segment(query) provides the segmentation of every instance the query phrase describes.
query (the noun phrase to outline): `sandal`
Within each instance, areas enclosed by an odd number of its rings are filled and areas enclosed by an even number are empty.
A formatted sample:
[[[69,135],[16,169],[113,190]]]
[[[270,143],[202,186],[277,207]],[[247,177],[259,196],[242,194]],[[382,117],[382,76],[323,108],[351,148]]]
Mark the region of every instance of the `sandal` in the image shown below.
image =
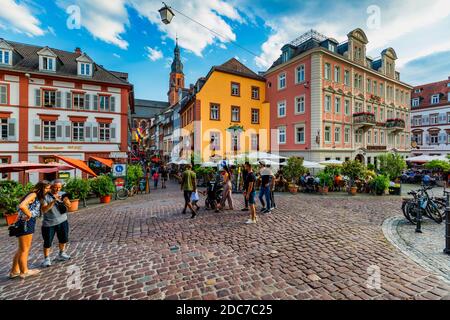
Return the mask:
[[[38,274],[42,271],[38,269],[31,269],[29,270],[28,271],[28,272],[24,274],[20,274],[20,278],[23,279],[33,276],[37,275]]]
[[[9,279],[14,279],[20,276],[20,273],[10,273],[9,275]]]

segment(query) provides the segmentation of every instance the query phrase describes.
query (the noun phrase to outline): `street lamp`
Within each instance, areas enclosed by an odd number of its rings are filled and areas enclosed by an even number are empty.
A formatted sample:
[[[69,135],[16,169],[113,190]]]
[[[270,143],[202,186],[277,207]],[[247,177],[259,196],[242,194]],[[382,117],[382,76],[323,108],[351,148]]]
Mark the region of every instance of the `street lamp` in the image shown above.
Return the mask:
[[[171,8],[165,3],[163,1],[164,6],[159,11],[161,18],[161,19],[164,24],[169,24],[175,15]]]

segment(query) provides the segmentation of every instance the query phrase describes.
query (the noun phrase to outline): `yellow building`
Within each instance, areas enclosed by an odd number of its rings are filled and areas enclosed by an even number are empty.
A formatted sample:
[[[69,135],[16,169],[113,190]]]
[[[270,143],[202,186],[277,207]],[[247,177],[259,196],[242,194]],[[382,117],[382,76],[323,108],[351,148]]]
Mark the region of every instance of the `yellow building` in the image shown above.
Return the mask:
[[[270,150],[270,114],[269,105],[265,100],[265,79],[255,73],[237,60],[233,58],[222,65],[213,67],[205,78],[200,78],[193,89],[193,93],[189,100],[180,111],[183,142],[183,150],[180,155],[185,159],[188,153],[193,152],[197,160],[208,161],[219,159],[232,159],[239,154],[260,151],[266,152]]]

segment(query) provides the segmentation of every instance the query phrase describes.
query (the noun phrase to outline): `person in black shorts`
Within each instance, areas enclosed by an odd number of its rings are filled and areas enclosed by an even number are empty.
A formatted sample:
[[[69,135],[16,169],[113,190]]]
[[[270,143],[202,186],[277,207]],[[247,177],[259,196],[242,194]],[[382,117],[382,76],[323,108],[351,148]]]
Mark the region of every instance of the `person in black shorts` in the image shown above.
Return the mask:
[[[249,211],[249,204],[247,199],[245,195],[245,191],[246,191],[248,187],[247,183],[247,179],[248,173],[246,167],[247,164],[249,164],[247,161],[244,165],[244,167],[242,173],[243,177],[243,181],[244,199],[245,207],[241,210],[244,211]]]
[[[166,183],[168,179],[168,171],[166,167],[167,166],[162,166],[160,173],[162,185],[162,189],[166,189]]]
[[[245,167],[247,171],[247,177],[246,182],[247,188],[245,191],[245,196],[249,204],[250,211],[251,215],[250,214],[250,219],[245,222],[247,224],[256,224],[257,222],[256,207],[255,208],[256,202],[256,193],[255,189],[256,177],[252,169],[251,165],[247,162],[245,165]]]

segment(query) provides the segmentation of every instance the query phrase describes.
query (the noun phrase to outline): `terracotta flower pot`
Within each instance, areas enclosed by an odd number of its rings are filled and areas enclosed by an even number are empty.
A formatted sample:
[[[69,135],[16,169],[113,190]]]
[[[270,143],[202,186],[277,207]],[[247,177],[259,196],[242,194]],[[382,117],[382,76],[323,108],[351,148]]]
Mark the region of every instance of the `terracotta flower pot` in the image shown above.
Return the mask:
[[[294,194],[297,193],[298,193],[298,187],[296,186],[289,186],[289,192]]]
[[[324,194],[328,194],[329,188],[328,186],[324,186],[322,189],[322,192],[320,193]]]
[[[350,190],[350,194],[354,196],[355,195],[357,194],[357,187],[351,187]]]
[[[71,205],[69,209],[68,210],[69,212],[73,212],[78,211],[79,205],[79,199],[74,199],[76,200],[71,200]]]
[[[111,199],[111,195],[107,195],[105,196],[101,196],[100,198],[100,202],[103,203],[110,203]]]
[[[16,214],[6,214],[5,217],[6,221],[8,226],[12,225],[17,221],[18,217],[18,213],[14,213]]]

